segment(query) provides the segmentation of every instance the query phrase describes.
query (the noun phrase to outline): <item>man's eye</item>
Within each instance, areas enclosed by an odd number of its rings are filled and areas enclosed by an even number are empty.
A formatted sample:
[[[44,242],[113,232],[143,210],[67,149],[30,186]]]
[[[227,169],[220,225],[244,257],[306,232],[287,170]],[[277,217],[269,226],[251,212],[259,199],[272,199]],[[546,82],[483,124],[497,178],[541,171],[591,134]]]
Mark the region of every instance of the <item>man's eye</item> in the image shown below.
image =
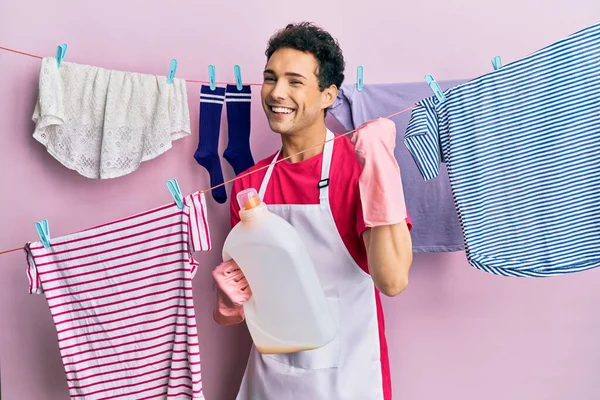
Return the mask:
[[[292,84],[300,84],[303,82],[297,81],[291,81]]]
[[[265,76],[264,81],[274,81],[274,78],[270,77],[266,77]]]

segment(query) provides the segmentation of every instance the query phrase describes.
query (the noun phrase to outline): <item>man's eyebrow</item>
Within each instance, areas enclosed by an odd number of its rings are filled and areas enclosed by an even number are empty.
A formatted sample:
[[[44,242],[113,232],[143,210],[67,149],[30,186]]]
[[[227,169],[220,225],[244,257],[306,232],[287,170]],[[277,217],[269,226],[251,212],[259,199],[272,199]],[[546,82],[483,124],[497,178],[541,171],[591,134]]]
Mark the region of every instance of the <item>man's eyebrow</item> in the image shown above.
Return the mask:
[[[287,72],[283,75],[297,77],[299,77],[304,79],[308,79],[306,77],[301,74],[293,72]],[[269,69],[265,69],[263,73],[266,74],[271,74],[275,75],[275,73],[273,70]]]

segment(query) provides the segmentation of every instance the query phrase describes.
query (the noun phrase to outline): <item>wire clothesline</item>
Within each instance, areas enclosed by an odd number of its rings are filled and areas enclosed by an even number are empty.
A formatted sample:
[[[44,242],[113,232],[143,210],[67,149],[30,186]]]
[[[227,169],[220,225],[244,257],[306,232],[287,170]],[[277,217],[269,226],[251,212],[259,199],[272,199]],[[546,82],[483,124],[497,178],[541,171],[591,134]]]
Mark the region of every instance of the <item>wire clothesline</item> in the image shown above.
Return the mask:
[[[44,57],[37,55],[18,50],[6,47],[0,46],[0,50],[11,52],[16,54],[23,55],[34,58],[39,59],[43,59]],[[206,80],[186,79],[181,79],[189,83],[195,83],[208,84],[211,82]],[[221,85],[235,84],[235,82],[220,82],[218,81],[214,84]],[[262,83],[245,83],[245,85],[252,86],[262,86]]]
[[[360,128],[357,128],[338,135],[331,139],[326,140],[308,148],[275,161],[275,163],[279,163],[301,154],[322,146],[331,141],[333,141],[351,134],[357,131]],[[206,193],[214,189],[228,184],[242,178],[260,171],[269,167],[268,163],[267,165],[254,169],[251,171],[241,174],[234,178],[228,180],[216,185],[196,192],[197,193]],[[18,54],[24,55],[35,58],[42,59],[43,57],[0,46],[0,50],[6,50]],[[401,110],[381,118],[388,119],[408,111],[415,107],[414,105]],[[25,248],[23,247],[16,248],[5,250],[0,250],[0,255],[6,254],[22,250]],[[186,80],[188,82],[198,82],[203,83],[206,81]]]

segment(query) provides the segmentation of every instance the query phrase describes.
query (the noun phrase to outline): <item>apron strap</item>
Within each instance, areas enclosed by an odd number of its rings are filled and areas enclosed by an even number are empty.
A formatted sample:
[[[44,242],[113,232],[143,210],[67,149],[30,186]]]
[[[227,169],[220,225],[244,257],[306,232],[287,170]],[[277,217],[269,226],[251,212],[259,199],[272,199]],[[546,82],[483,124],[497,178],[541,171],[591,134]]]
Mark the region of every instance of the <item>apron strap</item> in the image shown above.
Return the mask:
[[[273,169],[281,151],[281,148],[275,155],[271,163],[268,168],[266,173],[262,181],[259,191],[259,197],[261,201],[264,201],[264,195],[272,174]]]
[[[321,179],[318,184],[319,189],[320,193],[319,197],[321,205],[328,205],[329,183],[329,178],[330,170],[333,148],[334,139],[334,135],[328,128],[326,138],[327,141],[324,146],[322,164]]]
[[[328,205],[329,183],[329,176],[332,156],[334,139],[334,135],[328,128],[327,130],[326,139],[327,141],[324,146],[322,164],[321,179],[318,184],[318,187],[320,192],[319,197],[321,205]],[[259,193],[259,198],[264,202],[264,196],[276,162],[282,150],[279,150],[275,155],[269,166],[260,186]]]

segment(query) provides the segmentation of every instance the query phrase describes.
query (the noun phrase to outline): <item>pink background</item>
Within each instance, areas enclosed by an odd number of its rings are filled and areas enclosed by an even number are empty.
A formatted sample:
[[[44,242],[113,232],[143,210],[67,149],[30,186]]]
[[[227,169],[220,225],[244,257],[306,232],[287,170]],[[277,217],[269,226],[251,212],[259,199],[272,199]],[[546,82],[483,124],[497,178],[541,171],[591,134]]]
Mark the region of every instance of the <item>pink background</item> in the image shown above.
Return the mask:
[[[159,1],[1,0],[0,5],[0,45],[42,55],[55,55],[57,44],[68,42],[67,60],[115,69],[165,75],[172,57],[179,59],[178,78],[207,79],[207,64],[216,64],[218,80],[232,81],[234,64],[240,64],[246,82],[260,82],[266,41],[273,31],[291,21],[310,20],[320,23],[339,38],[347,59],[347,82],[355,82],[356,65],[364,65],[365,83],[421,81],[427,72],[439,79],[475,77],[491,69],[490,58],[500,54],[505,64],[599,20],[599,0],[507,0],[503,1],[449,0],[424,2],[374,1],[349,3],[341,0],[291,2],[241,2]],[[508,279],[486,274],[466,265],[463,253],[416,255],[408,290],[397,298],[385,300],[395,399],[529,400],[600,399],[600,366],[600,269],[574,275],[545,279]],[[16,247],[36,238],[33,222],[47,217],[53,236],[60,236],[171,201],[164,181],[177,177],[185,194],[207,186],[208,174],[191,158],[197,143],[198,84],[187,84],[194,136],[177,142],[172,150],[128,176],[108,181],[90,181],[59,165],[32,137],[31,116],[37,91],[39,60],[0,51],[0,249]],[[64,400],[68,396],[54,328],[44,297],[28,295],[23,253],[0,255],[0,363],[3,400]],[[218,327],[211,318],[214,293],[209,273],[217,263],[229,223],[228,207],[208,199],[214,250],[198,256],[202,266],[194,281],[206,397],[212,400],[233,400],[245,363],[249,342],[245,327]],[[253,129],[252,146],[256,160],[266,156],[278,146],[278,137],[268,131],[259,102],[259,87],[253,87]],[[232,169],[223,161],[225,177],[232,178]]]

